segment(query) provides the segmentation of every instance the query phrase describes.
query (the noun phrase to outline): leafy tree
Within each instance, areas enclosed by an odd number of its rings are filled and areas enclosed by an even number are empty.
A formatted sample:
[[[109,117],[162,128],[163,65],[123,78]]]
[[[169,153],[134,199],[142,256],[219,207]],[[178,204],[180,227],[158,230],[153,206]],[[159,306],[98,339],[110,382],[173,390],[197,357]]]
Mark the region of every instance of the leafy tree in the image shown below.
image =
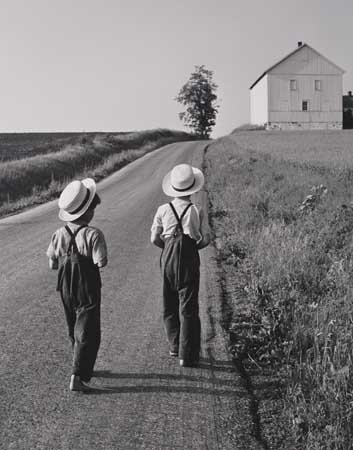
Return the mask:
[[[213,72],[206,69],[204,65],[199,66],[195,66],[195,70],[191,75],[188,81],[181,89],[175,100],[187,107],[186,111],[179,113],[179,117],[187,127],[191,128],[195,134],[202,138],[209,138],[212,128],[216,123],[215,119],[218,111],[219,105],[215,104],[217,98],[216,91],[218,87],[213,81]]]

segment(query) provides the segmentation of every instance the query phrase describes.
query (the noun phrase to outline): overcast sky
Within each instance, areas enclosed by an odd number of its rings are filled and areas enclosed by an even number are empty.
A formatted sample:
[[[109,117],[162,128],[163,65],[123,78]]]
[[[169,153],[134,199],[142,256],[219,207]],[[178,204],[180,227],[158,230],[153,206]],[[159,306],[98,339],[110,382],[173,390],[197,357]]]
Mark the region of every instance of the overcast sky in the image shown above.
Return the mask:
[[[0,132],[45,131],[123,131],[149,129],[158,127],[184,129],[177,115],[183,109],[174,99],[196,65],[203,65],[214,72],[214,80],[218,85],[220,108],[213,137],[229,134],[236,126],[249,122],[249,86],[271,65],[296,48],[298,41],[306,42],[346,71],[343,80],[343,91],[353,90],[353,0],[99,0],[0,0]]]

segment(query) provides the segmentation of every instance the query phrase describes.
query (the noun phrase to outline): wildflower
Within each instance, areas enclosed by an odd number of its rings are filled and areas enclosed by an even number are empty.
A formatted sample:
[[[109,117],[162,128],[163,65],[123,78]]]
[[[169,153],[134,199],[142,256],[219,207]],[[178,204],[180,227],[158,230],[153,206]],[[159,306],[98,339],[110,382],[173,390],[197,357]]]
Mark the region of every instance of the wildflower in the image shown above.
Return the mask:
[[[308,308],[315,309],[318,307],[318,303],[314,302],[308,305],[310,307]]]

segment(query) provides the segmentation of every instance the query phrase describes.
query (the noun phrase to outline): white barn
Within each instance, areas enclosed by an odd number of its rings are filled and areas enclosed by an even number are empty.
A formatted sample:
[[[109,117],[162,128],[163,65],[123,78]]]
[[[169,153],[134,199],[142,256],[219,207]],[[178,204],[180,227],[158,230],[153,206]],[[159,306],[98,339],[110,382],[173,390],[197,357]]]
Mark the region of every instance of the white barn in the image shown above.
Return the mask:
[[[343,114],[342,110],[343,80],[343,70],[307,44],[299,42],[297,48],[263,73],[250,87],[250,98],[251,124],[265,125],[266,129],[342,129]]]

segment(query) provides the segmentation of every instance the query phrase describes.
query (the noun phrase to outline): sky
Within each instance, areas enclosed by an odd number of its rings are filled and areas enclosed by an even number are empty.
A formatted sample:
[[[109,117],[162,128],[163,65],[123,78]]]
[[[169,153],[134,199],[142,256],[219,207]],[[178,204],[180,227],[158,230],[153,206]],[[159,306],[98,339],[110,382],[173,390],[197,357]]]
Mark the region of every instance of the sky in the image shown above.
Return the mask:
[[[343,77],[343,91],[353,90],[353,0],[102,0],[0,0],[0,132],[109,131],[127,131],[160,128],[187,130],[177,115],[185,109],[174,99],[197,65],[204,65],[213,72],[213,79],[218,86],[217,94],[220,107],[212,137],[224,136],[238,126],[250,122],[249,87],[263,72],[297,47],[298,40],[308,44],[346,71]]]

